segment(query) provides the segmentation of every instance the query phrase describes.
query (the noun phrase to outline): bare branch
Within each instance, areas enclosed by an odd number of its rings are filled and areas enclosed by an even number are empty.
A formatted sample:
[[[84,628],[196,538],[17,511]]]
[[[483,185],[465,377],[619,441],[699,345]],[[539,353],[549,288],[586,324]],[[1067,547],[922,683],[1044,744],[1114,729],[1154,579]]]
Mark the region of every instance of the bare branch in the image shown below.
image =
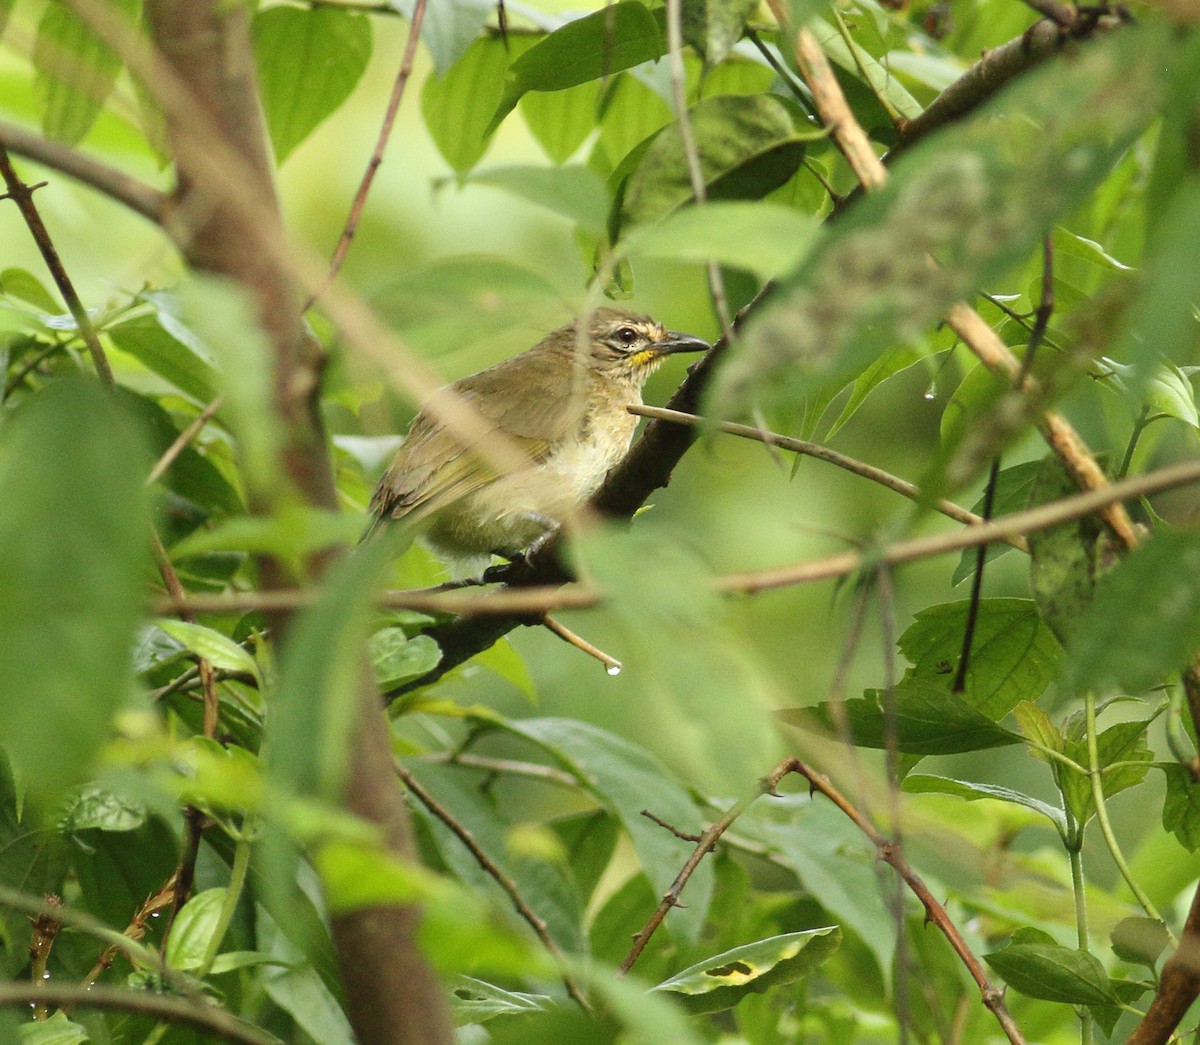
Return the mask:
[[[396,763],[396,773],[415,797],[460,840],[483,870],[496,882],[509,898],[519,915],[529,926],[558,966],[564,986],[572,999],[584,1010],[590,1012],[592,1007],[570,972],[564,954],[549,932],[546,922],[526,903],[513,879],[494,862],[467,827],[463,824],[424,787],[406,767]]]
[[[170,212],[170,201],[167,195],[113,167],[100,162],[64,144],[50,140],[17,125],[0,120],[0,146],[16,154],[63,173],[93,188],[160,226],[164,225]]]
[[[58,1006],[121,1011],[144,1015],[194,1027],[220,1040],[245,1045],[281,1045],[280,1039],[261,1030],[213,1004],[200,1003],[171,995],[96,985],[87,988],[51,982],[36,985],[9,982],[0,984],[0,1006],[22,1006],[37,1002]]]

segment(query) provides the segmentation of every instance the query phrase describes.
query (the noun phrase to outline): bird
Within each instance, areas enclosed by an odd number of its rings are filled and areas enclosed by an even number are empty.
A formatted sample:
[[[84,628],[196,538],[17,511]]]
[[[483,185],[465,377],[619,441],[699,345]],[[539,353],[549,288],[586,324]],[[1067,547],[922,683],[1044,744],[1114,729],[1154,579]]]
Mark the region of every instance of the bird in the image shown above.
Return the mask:
[[[670,354],[707,351],[711,346],[701,338],[671,330],[647,316],[603,306],[552,331],[525,352],[455,382],[448,389],[484,423],[483,431],[467,438],[452,430],[426,405],[418,413],[370,499],[367,536],[388,524],[401,524],[413,536],[420,533],[435,553],[465,574],[489,563],[493,555],[513,559],[553,532],[598,489],[607,473],[627,453],[638,419],[625,408],[641,404],[643,383]],[[485,444],[499,433],[509,453],[517,451],[516,467],[502,468]]]

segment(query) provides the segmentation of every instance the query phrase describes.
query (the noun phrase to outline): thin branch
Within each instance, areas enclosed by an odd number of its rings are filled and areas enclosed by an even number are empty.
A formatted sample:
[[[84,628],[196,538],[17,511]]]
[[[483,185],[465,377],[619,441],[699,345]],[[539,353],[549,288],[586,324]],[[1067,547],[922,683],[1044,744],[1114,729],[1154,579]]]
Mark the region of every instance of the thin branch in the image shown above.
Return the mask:
[[[170,212],[170,197],[153,187],[59,142],[52,141],[7,121],[0,121],[0,147],[76,179],[117,201],[159,226],[164,225]]]
[[[692,852],[645,925],[634,937],[632,947],[618,968],[621,974],[627,973],[641,955],[650,939],[673,907],[679,906],[679,898],[688,881],[705,856],[712,850],[723,833],[762,795],[774,793],[781,780],[795,769],[793,764],[796,760],[788,758],[781,762],[764,777],[755,791],[739,800],[722,816],[701,833]]]
[[[181,453],[187,448],[220,407],[223,401],[222,397],[218,396],[205,406],[197,417],[185,428],[161,455],[149,472],[144,484],[149,487],[162,478]]]
[[[897,565],[1032,533],[1091,514],[1105,505],[1200,482],[1200,460],[1188,460],[1044,505],[1014,513],[958,531],[897,541],[867,553],[845,552],[815,560],[758,570],[721,575],[714,580],[715,589],[724,594],[746,594],[850,575],[872,563]],[[559,610],[592,608],[604,601],[604,593],[595,586],[577,583],[501,590],[481,596],[462,592],[430,594],[401,590],[383,593],[374,604],[383,608],[403,608],[481,618],[538,615]],[[198,613],[228,614],[301,608],[315,603],[317,591],[288,589],[245,593],[236,596],[191,594],[186,602]],[[169,597],[157,599],[152,608],[156,615],[170,615],[179,605]]]
[[[172,874],[159,891],[148,898],[135,913],[129,924],[121,935],[131,941],[141,940],[145,934],[149,920],[153,916],[171,908],[175,892],[175,873]],[[101,954],[94,966],[83,980],[82,985],[85,989],[93,986],[102,974],[111,967],[117,955],[123,951],[119,943],[110,943]]]
[[[477,755],[460,751],[447,751],[418,756],[418,761],[457,766],[481,770],[494,774],[510,774],[529,778],[577,790],[580,784],[576,777],[555,767],[542,764]]]
[[[61,898],[53,894],[46,894],[45,899],[48,910],[31,918],[31,940],[29,948],[30,964],[30,982],[36,988],[44,987],[49,975],[47,969],[50,953],[57,936],[62,927],[62,923],[56,912],[63,906]],[[46,1020],[50,1015],[48,1007],[40,1001],[34,1008],[34,1020]]]
[[[591,1012],[591,1005],[570,972],[566,957],[549,932],[546,922],[526,903],[513,879],[493,861],[468,828],[463,824],[424,787],[406,767],[397,763],[396,772],[407,788],[425,807],[453,833],[472,855],[480,866],[506,893],[520,917],[528,924],[558,967],[563,984],[571,998],[585,1011]]]
[[[879,858],[892,866],[925,907],[927,921],[933,923],[943,934],[978,986],[984,1003],[993,1013],[1012,1045],[1024,1045],[1024,1039],[1004,1004],[1002,991],[992,985],[978,959],[970,949],[943,906],[932,894],[922,879],[910,866],[898,847],[880,833],[870,821],[834,787],[827,777],[811,768],[799,759],[786,760],[789,772],[795,772],[805,777],[813,789],[825,795],[861,830],[875,847]]]
[[[986,520],[982,517],[946,499],[937,499],[926,503],[918,486],[876,467],[833,450],[821,444],[786,436],[759,428],[732,422],[712,422],[697,415],[668,409],[642,405],[627,408],[630,413],[680,424],[703,427],[711,426],[722,432],[772,445],[821,460],[877,483],[915,502],[923,503],[952,519],[967,525],[978,525]],[[1007,542],[1021,551],[1028,551],[1027,541],[1015,536]]]
[[[22,1006],[34,1003],[46,1003],[62,1007],[123,1011],[194,1027],[221,1040],[246,1045],[281,1045],[280,1039],[212,1004],[199,1003],[171,995],[97,985],[87,988],[50,982],[38,986],[9,982],[0,984],[0,1006]]]
[[[33,199],[33,190],[16,174],[6,149],[0,146],[0,176],[4,181],[8,197],[16,204],[52,278],[74,320],[102,383],[111,391],[116,387],[112,370],[93,324],[68,275]]]
[[[623,667],[622,662],[608,654],[567,627],[548,613],[542,616],[542,624],[551,632],[571,645],[597,660],[602,664],[609,675],[616,675],[620,673]]]
[[[345,226],[333,253],[328,273],[323,283],[313,291],[304,307],[304,312],[311,308],[338,273],[356,233],[367,198],[390,138],[396,116],[412,71],[415,54],[426,6],[426,0],[415,0],[400,67],[385,112],[376,143],[352,203]]]

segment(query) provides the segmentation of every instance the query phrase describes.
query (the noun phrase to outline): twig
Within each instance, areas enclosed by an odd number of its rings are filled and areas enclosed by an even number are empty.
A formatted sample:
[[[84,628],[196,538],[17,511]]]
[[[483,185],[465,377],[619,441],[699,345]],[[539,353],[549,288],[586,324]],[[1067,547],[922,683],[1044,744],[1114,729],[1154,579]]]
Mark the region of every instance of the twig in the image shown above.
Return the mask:
[[[0,147],[67,175],[92,187],[160,226],[165,223],[170,211],[169,197],[151,186],[59,142],[52,141],[7,121],[0,121]]]
[[[1062,29],[1069,30],[1073,28],[1077,20],[1077,12],[1076,8],[1059,0],[1023,0],[1029,7],[1054,23]]]
[[[33,199],[33,190],[16,174],[6,149],[0,146],[0,172],[6,187],[7,195],[16,205],[37,246],[47,268],[79,330],[97,373],[105,386],[112,390],[116,387],[112,370],[90,318],[70,280]]]
[[[461,841],[484,871],[493,878],[509,898],[519,915],[530,927],[557,965],[565,988],[570,996],[583,1010],[590,1012],[592,1007],[573,977],[568,967],[567,959],[551,935],[545,922],[524,900],[516,884],[488,855],[469,830],[421,784],[407,768],[397,763],[396,772],[410,792]]]
[[[921,877],[909,865],[898,847],[880,833],[868,819],[834,787],[827,777],[812,769],[799,759],[786,759],[787,772],[795,772],[805,777],[813,789],[825,795],[862,831],[875,847],[879,858],[893,867],[924,906],[927,921],[933,923],[944,935],[979,987],[984,1004],[993,1013],[1012,1045],[1024,1045],[1024,1039],[1004,1004],[1002,991],[992,985],[979,961],[970,949],[942,905],[931,893]]]
[[[599,661],[605,668],[608,675],[618,675],[623,667],[622,662],[611,656],[568,628],[548,613],[543,615],[542,622],[547,629],[565,641]]]
[[[786,436],[759,428],[732,422],[711,422],[697,415],[663,408],[642,405],[627,407],[630,413],[680,424],[703,427],[710,425],[721,432],[765,443],[818,459],[875,482],[915,502],[924,503],[950,518],[967,525],[978,525],[986,520],[982,517],[946,499],[937,499],[926,503],[919,487],[876,467],[833,450],[821,444]],[[1014,537],[1007,542],[1021,551],[1028,551],[1028,544],[1021,537]]]
[[[56,352],[63,348],[63,342],[54,342],[34,354],[17,369],[6,383],[3,392],[4,399],[15,390],[33,370],[37,368],[43,361]]]
[[[171,995],[97,985],[87,988],[48,982],[36,986],[4,981],[0,986],[0,1006],[20,1006],[40,1002],[58,1006],[124,1011],[195,1027],[221,1040],[246,1045],[282,1045],[279,1039],[211,1003],[191,1001]]]
[[[339,272],[357,230],[367,197],[383,157],[406,86],[412,72],[413,63],[427,0],[415,0],[400,67],[385,112],[376,143],[352,203],[346,223],[332,256],[328,272],[323,283],[313,290],[303,310],[308,311]]]
[[[444,764],[482,770],[495,774],[504,773],[522,776],[574,789],[579,788],[579,782],[576,777],[556,767],[535,763],[476,755],[459,751],[447,751],[418,756],[419,761]]]
[[[887,544],[869,554],[846,552],[822,558],[762,570],[727,574],[715,578],[715,588],[723,594],[746,594],[853,574],[869,563],[896,565],[1032,533],[1094,513],[1102,506],[1200,482],[1200,460],[1188,460],[1062,499],[950,533],[923,536]],[[383,593],[375,602],[376,606],[478,617],[526,616],[559,610],[592,608],[604,601],[604,593],[594,586],[576,583],[504,590],[481,596],[456,592],[431,595],[402,590]],[[228,614],[300,608],[315,603],[318,593],[311,589],[284,589],[228,595],[189,594],[186,604],[199,613]],[[153,612],[161,617],[178,611],[179,604],[170,597],[162,597],[152,605]]]
[[[643,928],[635,935],[631,949],[620,965],[619,972],[623,975],[634,965],[671,908],[679,906],[679,898],[688,881],[702,860],[714,847],[723,833],[762,795],[774,793],[783,778],[794,771],[794,759],[789,758],[782,761],[761,780],[757,789],[737,802],[722,816],[701,833],[692,852]]]
[[[647,809],[640,810],[640,815],[668,831],[677,838],[695,843],[699,843],[702,839],[701,835],[684,832]]]
[[[1157,989],[1149,1007],[1129,1038],[1126,1045],[1165,1045],[1193,1002],[1200,993],[1200,885],[1198,885],[1183,930],[1179,946],[1163,965]]]
[[[146,931],[148,919],[171,907],[175,891],[175,876],[173,872],[159,891],[148,898],[134,915],[130,923],[121,935],[132,942],[142,939]],[[94,985],[101,975],[111,967],[115,958],[122,948],[118,943],[111,943],[105,949],[82,982],[82,987],[89,988]]]
[[[48,894],[44,897],[48,910],[30,918],[32,927],[30,947],[30,981],[35,989],[45,986],[48,976],[47,968],[49,957],[54,941],[63,925],[56,912],[63,907],[61,898],[53,894]],[[49,1018],[49,1009],[44,1003],[38,1002],[34,1008],[34,1019],[39,1021]]]
[[[197,417],[186,427],[160,456],[145,479],[145,486],[151,486],[163,476],[183,451],[196,437],[206,424],[215,414],[222,404],[223,398],[218,396],[205,406]]]

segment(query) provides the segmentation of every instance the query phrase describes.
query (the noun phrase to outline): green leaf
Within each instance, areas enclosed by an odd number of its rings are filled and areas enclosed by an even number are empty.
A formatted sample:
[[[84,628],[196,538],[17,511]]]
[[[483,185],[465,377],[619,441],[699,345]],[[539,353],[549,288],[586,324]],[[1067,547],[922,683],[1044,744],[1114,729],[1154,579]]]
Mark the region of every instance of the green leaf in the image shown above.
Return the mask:
[[[129,656],[142,603],[149,518],[143,480],[149,459],[138,433],[99,386],[79,378],[54,382],[0,422],[0,563],[0,734],[23,781],[38,799],[54,799],[65,787],[88,776],[96,752],[109,736],[110,718],[131,692]]]
[[[1165,358],[1152,367],[1137,368],[1120,364],[1104,357],[1101,362],[1108,372],[1108,381],[1145,409],[1151,418],[1162,416],[1175,418],[1195,427],[1200,427],[1200,420],[1191,383],[1180,369]]]
[[[1030,534],[1028,539],[1031,557],[1031,588],[1040,613],[1059,638],[1070,647],[1070,640],[1093,600],[1097,580],[1115,557],[1112,540],[1094,517],[1089,516]],[[1049,503],[1077,492],[1077,486],[1057,457],[1048,454],[1032,487],[1029,504],[1033,506]]]
[[[826,232],[805,261],[745,326],[739,352],[728,358],[717,376],[714,413],[725,417],[747,412],[757,402],[784,405],[826,386],[840,387],[858,375],[885,347],[915,339],[953,304],[1022,260],[1059,216],[1081,203],[1154,116],[1160,101],[1163,60],[1170,47],[1163,32],[1153,29],[1112,35],[1079,55],[1079,62],[1051,62],[1028,74],[956,126],[954,135],[929,136],[898,159],[885,186],[861,200]],[[929,254],[940,262],[931,270]]]
[[[1119,1001],[1100,961],[1088,952],[1070,949],[1051,943],[1012,943],[1001,950],[983,955],[984,959],[1015,990],[1030,997],[1076,1005],[1109,1004]]]
[[[657,985],[654,990],[681,995],[684,1008],[691,1013],[717,1012],[732,1008],[747,994],[763,992],[775,986],[794,982],[813,972],[837,949],[841,941],[841,932],[835,925],[767,938],[729,950],[693,965]]]
[[[0,748],[0,884],[9,889],[17,889],[28,895],[39,896],[49,893],[59,894],[69,868],[67,848],[60,832],[49,828],[18,792],[5,751]],[[28,966],[30,922],[25,913],[0,903],[0,974],[11,979]]]
[[[21,1045],[81,1045],[91,1041],[86,1028],[70,1020],[63,1011],[58,1011],[48,1018],[23,1024],[18,1027],[17,1042]]]
[[[170,332],[161,323],[162,316],[136,316],[111,327],[106,332],[117,348],[131,355],[148,368],[200,403],[207,403],[215,397],[220,380],[216,361],[192,333],[182,331],[172,316],[174,330]],[[187,340],[180,339],[179,333],[185,333]]]
[[[456,976],[451,978],[449,985],[456,1025],[480,1024],[499,1015],[511,1015],[550,1011],[555,1007],[553,1000],[547,995],[513,992],[470,976]]]
[[[885,979],[890,977],[896,946],[896,918],[879,886],[877,853],[854,824],[830,803],[798,795],[772,800],[770,812],[757,803],[738,823],[738,829],[764,846],[772,860],[793,872],[807,893],[844,929],[856,934],[868,950]]]
[[[354,555],[344,558],[328,572],[316,604],[299,615],[293,623],[280,655],[279,686],[268,724],[268,772],[281,793],[297,796],[317,796],[336,801],[341,795],[352,728],[358,714],[360,688],[363,684],[364,648],[371,620],[371,597],[394,551],[393,542],[386,537],[361,545]]]
[[[488,126],[489,135],[512,110],[524,94],[530,91],[558,91],[603,78],[661,56],[665,50],[662,28],[653,14],[637,0],[620,0],[605,8],[569,22],[532,47],[512,63],[502,96]]]
[[[1114,954],[1123,961],[1144,966],[1154,971],[1158,959],[1170,943],[1170,935],[1165,925],[1159,920],[1142,916],[1131,916],[1123,919],[1114,926],[1110,934]]]
[[[71,145],[81,141],[91,128],[113,89],[122,63],[118,56],[85,21],[80,18],[67,2],[46,4],[39,24],[33,55],[36,71],[35,88],[43,129],[48,136]],[[107,0],[103,15],[122,31],[134,31],[141,7],[141,0]]]
[[[963,700],[993,721],[999,720],[1021,700],[1036,700],[1059,673],[1063,651],[1048,627],[1043,623],[1032,600],[1007,598],[979,599]],[[917,613],[913,624],[900,637],[899,648],[913,664],[905,677],[944,680],[955,672],[960,657],[970,602],[966,600],[930,607]]]
[[[145,804],[91,782],[82,787],[76,795],[63,809],[60,822],[64,831],[75,832],[90,829],[113,832],[124,832],[137,829],[147,822],[148,812]]]
[[[506,810],[495,803],[480,785],[481,775],[460,768],[425,764],[413,759],[407,766],[420,783],[471,835],[490,861],[514,882],[524,901],[542,918],[550,935],[566,953],[580,953],[583,949],[583,899],[577,895],[562,864],[517,851],[509,844],[512,826],[506,817]],[[476,856],[465,847],[461,838],[419,803],[415,804],[416,813],[425,821],[442,860],[450,870],[474,895],[491,897],[500,909],[509,911],[512,900],[500,891],[491,876],[480,867]],[[519,932],[528,928],[513,912],[508,914],[509,923]]]
[[[757,7],[757,0],[689,0],[683,6],[683,28],[685,41],[696,47],[709,66],[718,66],[742,36],[746,21]]]
[[[430,3],[426,5],[420,28],[420,40],[430,53],[436,74],[442,74],[453,65],[479,36],[481,30],[493,8],[493,4],[487,0],[454,0],[450,2]],[[393,7],[402,12],[411,23],[414,6],[413,0],[391,0]]]
[[[893,690],[894,713],[889,715],[884,712],[885,693],[869,689],[863,698],[844,700],[842,704],[853,740],[857,746],[882,749],[888,747],[888,733],[893,730],[897,750],[904,754],[925,755],[948,754],[986,749],[1018,743],[1019,736],[996,724],[946,687],[923,679],[912,678],[901,681]],[[804,729],[815,726],[836,736],[836,720],[827,703],[775,713],[783,722]]]
[[[1097,738],[1097,761],[1103,772],[1101,777],[1103,793],[1106,799],[1142,782],[1150,768],[1152,756],[1147,744],[1146,732],[1150,721],[1135,720],[1116,724],[1100,732]],[[1061,772],[1058,777],[1064,800],[1078,824],[1085,824],[1096,813],[1090,778],[1074,772]],[[1086,739],[1068,737],[1062,751],[1080,765],[1088,766],[1089,760]]]
[[[232,971],[250,968],[255,968],[271,966],[280,967],[286,965],[281,960],[259,951],[231,951],[218,954],[214,959],[210,969],[211,975],[218,975]]]
[[[433,639],[425,635],[419,635],[409,638],[401,627],[389,627],[376,632],[371,637],[368,646],[378,685],[383,690],[393,688],[413,679],[420,677],[435,667],[441,658],[441,649]]]
[[[1176,763],[1160,764],[1166,778],[1167,791],[1162,810],[1162,822],[1164,829],[1172,833],[1183,847],[1193,853],[1200,849],[1200,783],[1195,782],[1186,768]]]
[[[561,215],[589,232],[600,234],[604,230],[609,201],[604,182],[590,170],[577,166],[551,168],[528,166],[510,166],[477,172],[470,176],[470,182],[495,187]]]
[[[1042,467],[1042,461],[1029,461],[1005,468],[998,473],[992,508],[993,518],[1024,509],[1030,502],[1031,492]],[[963,551],[950,581],[953,587],[975,574],[977,560],[977,549],[969,548]],[[1015,549],[1009,544],[997,542],[988,546],[985,561],[989,562]],[[982,514],[986,494],[981,496],[970,508],[977,514]]]
[[[582,722],[568,719],[545,718],[505,722],[504,727],[542,747],[619,818],[634,845],[639,861],[657,892],[666,892],[692,848],[642,815],[645,808],[681,831],[696,834],[703,828],[695,806],[686,792],[653,756],[630,742]],[[672,912],[666,924],[687,940],[694,942],[703,924],[712,893],[713,875],[710,864],[702,862],[689,882],[684,897],[687,906]]]
[[[166,947],[166,961],[171,968],[187,971],[201,968],[207,950],[216,931],[227,889],[220,887],[206,890],[196,894],[180,909],[172,924]]]
[[[58,314],[63,311],[61,303],[51,294],[35,276],[23,269],[9,267],[0,272],[0,293],[22,301],[48,314]]]
[[[797,130],[799,111],[777,95],[719,96],[704,99],[690,109],[689,118],[699,161],[701,175],[712,199],[758,199],[788,181],[802,161],[806,141],[812,132]],[[620,211],[621,226],[651,223],[692,200],[693,194],[685,151],[677,125],[668,125],[652,140],[625,186]]]
[[[462,352],[462,372],[474,371],[531,346],[531,331],[549,330],[565,321],[567,310],[558,292],[543,276],[503,258],[467,257],[441,261],[410,272],[378,293],[373,301],[380,314],[416,347],[441,354]]]
[[[238,439],[247,486],[261,498],[269,500],[281,492],[286,474],[279,459],[282,436],[273,403],[273,360],[253,304],[242,287],[208,276],[194,275],[177,290],[183,324],[220,364],[220,387]]]
[[[320,124],[342,105],[364,73],[372,52],[372,27],[367,15],[324,7],[309,9],[279,6],[259,11],[254,17],[252,31],[262,100],[276,161],[280,163]]]
[[[1131,693],[1151,687],[1189,663],[1200,649],[1200,589],[1193,581],[1200,566],[1200,531],[1158,532],[1102,578],[1069,643],[1065,683],[1080,690],[1116,685]]]
[[[536,685],[522,656],[507,638],[501,638],[489,648],[473,657],[471,662],[487,669],[511,684],[533,705],[538,702]]]
[[[764,201],[753,202],[713,202],[702,206],[686,207],[668,214],[662,221],[635,229],[619,244],[629,255],[667,258],[691,262],[711,261],[752,272],[766,280],[792,268],[804,254],[820,227],[815,219],[789,207]]]
[[[159,619],[156,623],[159,628],[177,641],[193,654],[208,661],[213,667],[222,670],[250,675],[261,684],[261,678],[256,661],[248,652],[228,637],[209,627],[181,620]]]
[[[470,170],[484,154],[491,134],[490,121],[500,98],[504,73],[510,57],[500,39],[485,37],[475,41],[455,64],[445,72],[426,78],[421,95],[421,111],[426,126],[440,153],[453,170],[461,174]]]
[[[562,164],[575,153],[595,128],[599,120],[600,96],[601,86],[599,82],[589,82],[566,90],[551,92],[528,92],[521,98],[519,109],[526,125],[546,154],[555,164]]]
[[[836,27],[820,19],[814,19],[809,25],[825,53],[843,75],[843,81],[850,79],[861,81],[881,103],[905,120],[913,119],[921,114],[923,107],[907,90],[893,72],[879,64],[873,56],[861,47],[845,39]],[[884,127],[890,130],[891,118],[879,120],[878,126],[868,119],[869,129],[879,134]]]
[[[950,795],[970,801],[988,799],[1010,803],[1030,809],[1047,818],[1065,838],[1067,828],[1064,813],[1059,809],[1032,797],[1000,785],[981,783],[923,774],[908,774],[900,787],[905,793],[932,793]]]
[[[1200,227],[1200,176],[1193,174],[1181,183],[1167,204],[1146,251],[1147,267],[1141,292],[1129,312],[1125,328],[1117,340],[1115,355],[1134,360],[1136,384],[1147,381],[1158,367],[1163,353],[1169,353],[1171,360],[1180,365],[1200,363],[1200,326],[1195,319],[1194,304],[1200,297],[1200,278],[1188,249]]]
[[[849,396],[838,417],[825,434],[825,439],[829,440],[849,421],[870,394],[889,378],[910,368],[925,358],[927,353],[920,348],[903,346],[885,351],[861,374],[854,381]]]

